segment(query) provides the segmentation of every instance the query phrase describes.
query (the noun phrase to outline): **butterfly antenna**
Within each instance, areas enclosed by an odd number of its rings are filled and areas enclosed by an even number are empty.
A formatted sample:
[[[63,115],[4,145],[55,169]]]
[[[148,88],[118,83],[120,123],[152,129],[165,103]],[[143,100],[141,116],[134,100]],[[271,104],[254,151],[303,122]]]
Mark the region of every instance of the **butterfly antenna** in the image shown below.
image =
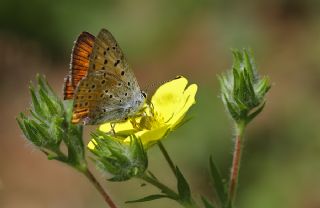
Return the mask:
[[[151,92],[155,91],[155,88],[160,86],[164,84],[173,80],[181,78],[181,76],[177,76],[176,78],[164,81],[161,81],[147,85],[145,89],[145,90],[147,94],[147,95],[151,94]]]

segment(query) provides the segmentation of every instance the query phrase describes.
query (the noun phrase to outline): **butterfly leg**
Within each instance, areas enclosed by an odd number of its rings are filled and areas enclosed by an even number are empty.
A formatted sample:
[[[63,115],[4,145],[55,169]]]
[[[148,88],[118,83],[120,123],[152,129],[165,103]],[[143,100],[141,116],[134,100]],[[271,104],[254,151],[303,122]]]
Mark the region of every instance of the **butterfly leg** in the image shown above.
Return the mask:
[[[134,129],[139,129],[139,125],[133,117],[131,120],[130,118],[130,123],[131,123]]]
[[[116,134],[115,129],[115,127],[116,123],[110,123],[111,129],[112,134],[115,135]]]

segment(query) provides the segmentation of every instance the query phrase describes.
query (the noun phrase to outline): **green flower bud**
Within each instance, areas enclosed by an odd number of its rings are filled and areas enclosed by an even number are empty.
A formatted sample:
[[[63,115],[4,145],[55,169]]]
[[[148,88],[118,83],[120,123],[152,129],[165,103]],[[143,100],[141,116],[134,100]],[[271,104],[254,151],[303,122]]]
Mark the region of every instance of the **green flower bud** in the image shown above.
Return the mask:
[[[109,181],[124,181],[136,176],[140,176],[144,173],[147,168],[148,164],[148,159],[145,151],[141,142],[138,138],[133,135],[129,143],[127,143],[102,132],[98,131],[92,134],[93,139],[91,141],[88,146],[90,150],[95,156],[94,160],[98,168],[105,172],[111,173],[113,176]]]
[[[233,65],[232,70],[228,73],[219,77],[220,81],[221,91],[221,96],[224,104],[233,119],[238,123],[242,122],[247,123],[260,113],[264,107],[265,103],[265,96],[271,86],[267,77],[260,78],[257,70],[252,52],[250,52],[246,49],[241,50],[234,50],[233,53],[234,62]]]
[[[37,86],[31,83],[29,88],[32,100],[30,111],[30,115],[27,116],[21,112],[17,119],[19,126],[28,140],[46,154],[47,154],[49,159],[55,159],[67,163],[81,171],[86,170],[86,165],[82,135],[83,129],[81,125],[74,125],[70,123],[72,106],[72,102],[66,102],[66,108],[60,98],[56,95],[47,82],[44,76],[37,75]],[[63,153],[60,148],[61,142],[64,142],[67,147],[67,154]]]
[[[63,105],[59,98],[55,94],[49,86],[44,77],[38,75],[37,78],[38,84],[37,88],[31,83],[29,88],[32,100],[30,112],[31,116],[27,116],[22,113],[20,115],[17,119],[19,125],[28,140],[38,147],[43,150],[50,150],[54,152],[58,149],[62,140],[64,133],[63,123],[65,122],[65,115]]]

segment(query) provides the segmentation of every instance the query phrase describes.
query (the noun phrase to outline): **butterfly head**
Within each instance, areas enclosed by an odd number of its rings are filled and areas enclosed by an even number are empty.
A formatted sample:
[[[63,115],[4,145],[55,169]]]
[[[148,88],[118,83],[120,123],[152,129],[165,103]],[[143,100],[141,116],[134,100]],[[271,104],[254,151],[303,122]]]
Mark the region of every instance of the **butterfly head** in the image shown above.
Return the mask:
[[[145,103],[147,99],[147,95],[144,91],[140,91],[138,96],[137,97],[136,101],[135,101],[137,106],[142,107]]]
[[[143,91],[141,91],[141,93],[144,99],[148,98],[147,97],[147,94]]]

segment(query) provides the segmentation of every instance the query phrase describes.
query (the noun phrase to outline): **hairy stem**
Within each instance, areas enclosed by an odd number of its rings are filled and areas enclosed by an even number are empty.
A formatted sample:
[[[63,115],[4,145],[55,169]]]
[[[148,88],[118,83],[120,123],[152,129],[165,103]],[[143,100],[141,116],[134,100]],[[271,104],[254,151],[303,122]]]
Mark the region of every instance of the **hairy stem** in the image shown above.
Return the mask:
[[[83,172],[85,175],[94,186],[97,189],[104,199],[109,206],[111,208],[117,208],[117,207],[111,198],[94,176],[88,168],[87,170]]]
[[[235,199],[236,195],[236,191],[238,183],[239,172],[241,159],[242,147],[242,143],[245,126],[245,123],[240,123],[238,124],[237,125],[237,129],[234,147],[233,158],[229,183],[229,204],[232,205],[234,204]]]

